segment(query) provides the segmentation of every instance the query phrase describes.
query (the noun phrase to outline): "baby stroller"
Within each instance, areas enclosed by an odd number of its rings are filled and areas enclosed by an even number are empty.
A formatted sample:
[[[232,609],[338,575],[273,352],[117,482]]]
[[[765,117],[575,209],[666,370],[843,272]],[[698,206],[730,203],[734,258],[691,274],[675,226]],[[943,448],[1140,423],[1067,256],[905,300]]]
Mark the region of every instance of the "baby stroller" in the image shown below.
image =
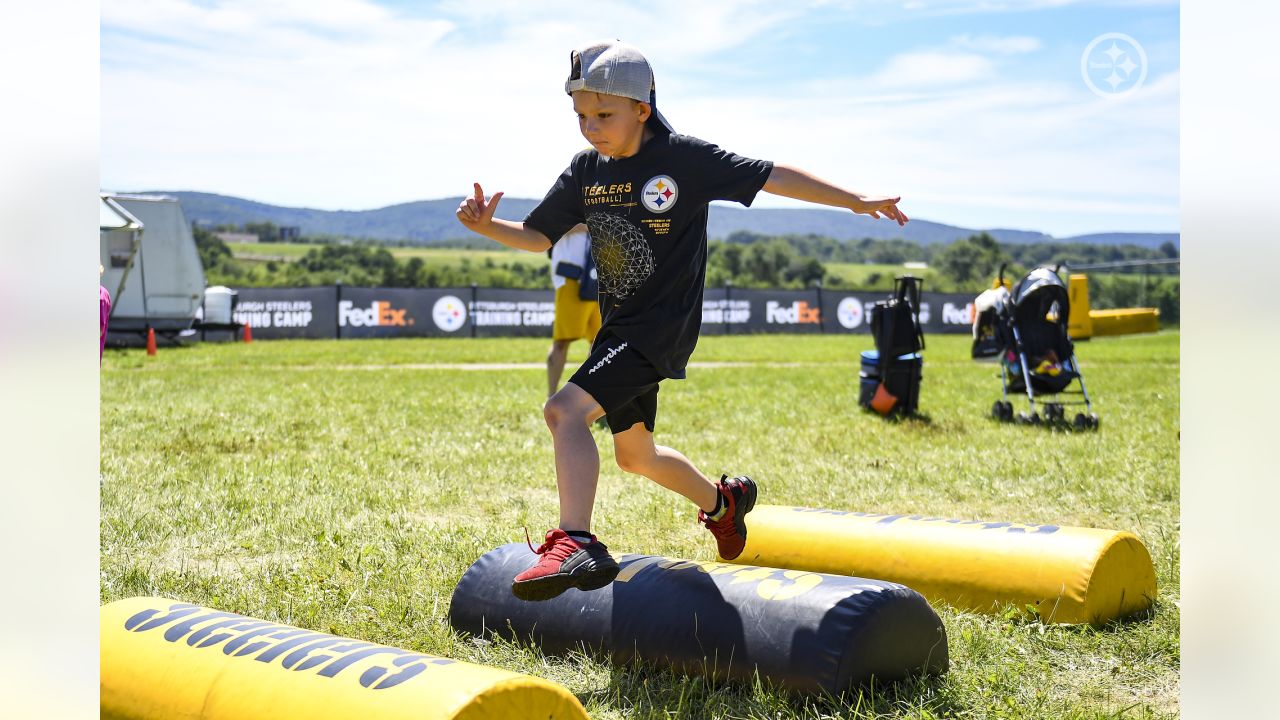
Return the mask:
[[[1026,393],[1030,411],[1017,413],[1016,421],[1031,424],[1067,424],[1065,405],[1084,405],[1084,412],[1076,413],[1070,424],[1076,429],[1097,429],[1099,421],[1094,412],[1067,328],[1070,309],[1068,290],[1055,269],[1041,267],[1032,271],[1009,289],[1004,280],[1003,264],[995,288],[982,294],[975,302],[974,344],[971,354],[976,358],[998,355],[1001,368],[1003,398],[992,405],[993,418],[1006,422],[1016,420],[1009,393]],[[1037,398],[1043,402],[1043,418],[1036,408]],[[1079,391],[1068,390],[1074,381],[1079,383]],[[1080,396],[1081,400],[1063,399],[1064,396]]]

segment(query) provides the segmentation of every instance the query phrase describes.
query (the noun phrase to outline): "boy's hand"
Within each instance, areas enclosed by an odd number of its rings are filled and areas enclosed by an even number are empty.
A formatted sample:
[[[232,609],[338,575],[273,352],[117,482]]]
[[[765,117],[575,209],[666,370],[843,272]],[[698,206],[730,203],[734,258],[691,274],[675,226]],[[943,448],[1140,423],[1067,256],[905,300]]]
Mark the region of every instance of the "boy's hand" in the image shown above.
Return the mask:
[[[461,201],[455,214],[460,223],[470,230],[512,248],[534,252],[542,252],[550,248],[552,243],[546,236],[536,229],[525,227],[524,223],[494,218],[495,211],[503,194],[499,191],[486,201],[483,189],[479,183],[474,183],[474,196]]]
[[[860,198],[850,209],[855,213],[866,214],[878,219],[883,215],[898,222],[899,226],[904,226],[909,219],[897,206],[902,197],[865,196]]]
[[[875,196],[865,196],[844,189],[790,166],[775,164],[763,187],[764,191],[788,197],[835,207],[844,207],[858,214],[866,214],[878,219],[883,215],[903,225],[908,221],[907,216],[896,206],[901,197]]]
[[[490,224],[497,206],[504,192],[496,192],[486,203],[484,191],[479,183],[474,183],[474,197],[466,198],[461,202],[456,212],[456,216],[461,224],[471,230],[479,232],[480,228]]]

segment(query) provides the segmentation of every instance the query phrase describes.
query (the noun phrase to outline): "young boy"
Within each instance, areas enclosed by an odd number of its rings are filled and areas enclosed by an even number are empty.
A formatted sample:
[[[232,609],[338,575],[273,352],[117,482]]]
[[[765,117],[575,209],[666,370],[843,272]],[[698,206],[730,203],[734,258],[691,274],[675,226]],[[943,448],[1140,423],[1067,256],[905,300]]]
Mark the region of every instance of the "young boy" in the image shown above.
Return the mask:
[[[576,155],[541,203],[520,223],[493,218],[501,192],[486,200],[481,184],[473,184],[474,196],[460,203],[456,216],[465,227],[511,247],[542,253],[576,223],[587,223],[598,275],[603,324],[588,359],[545,405],[544,415],[553,437],[560,509],[559,526],[547,533],[536,564],[513,579],[513,594],[525,600],[546,600],[572,587],[587,591],[604,587],[615,578],[620,568],[590,530],[599,470],[599,454],[588,425],[603,414],[612,430],[617,465],[685,496],[700,508],[699,519],[715,536],[720,557],[730,561],[742,552],[747,534],[744,517],[756,503],[756,484],[746,475],[713,483],[678,451],[653,442],[659,384],[666,379],[682,379],[699,333],[707,255],[707,207],[712,200],[733,200],[749,206],[759,190],[907,223],[895,197],[867,196],[847,191],[789,167],[738,156],[695,138],[679,135],[657,110],[652,70],[638,50],[620,42],[603,42],[571,53],[571,73],[566,84],[582,133],[593,148]]]

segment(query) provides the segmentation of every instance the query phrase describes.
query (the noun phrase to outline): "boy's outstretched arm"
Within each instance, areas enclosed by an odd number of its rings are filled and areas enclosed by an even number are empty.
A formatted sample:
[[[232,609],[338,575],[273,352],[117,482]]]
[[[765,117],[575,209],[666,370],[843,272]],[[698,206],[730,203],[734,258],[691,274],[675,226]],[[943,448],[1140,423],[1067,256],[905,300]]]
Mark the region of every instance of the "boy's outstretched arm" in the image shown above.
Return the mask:
[[[543,252],[551,247],[551,241],[541,232],[525,227],[524,223],[519,223],[493,218],[494,213],[503,193],[496,193],[486,201],[483,190],[479,183],[474,183],[474,197],[464,198],[456,212],[456,216],[460,223],[470,230],[513,248],[535,252]]]
[[[897,221],[901,227],[910,219],[897,207],[900,197],[860,194],[845,190],[795,168],[783,165],[775,165],[762,189],[770,193],[825,205],[846,208],[856,213],[865,214],[878,218],[882,215]]]

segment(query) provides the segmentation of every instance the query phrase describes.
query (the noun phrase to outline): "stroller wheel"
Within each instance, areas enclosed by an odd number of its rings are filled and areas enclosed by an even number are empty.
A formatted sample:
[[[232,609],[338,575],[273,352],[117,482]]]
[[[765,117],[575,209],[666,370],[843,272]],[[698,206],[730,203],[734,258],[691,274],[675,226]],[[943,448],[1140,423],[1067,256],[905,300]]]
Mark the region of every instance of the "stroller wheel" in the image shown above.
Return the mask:
[[[1090,427],[1090,422],[1088,417],[1082,413],[1077,413],[1074,417],[1072,425],[1077,430],[1083,430]]]
[[[1004,403],[998,400],[993,403],[991,410],[991,417],[1002,422],[1004,419]]]
[[[1013,404],[1007,401],[1003,403],[1003,420],[1007,422],[1013,421],[1014,417]]]
[[[1099,417],[1095,414],[1089,414],[1089,422],[1091,429],[1095,430],[1099,429],[1100,421]]]
[[[1032,412],[1030,415],[1029,422],[1033,425],[1041,425],[1041,416],[1036,412]]]

